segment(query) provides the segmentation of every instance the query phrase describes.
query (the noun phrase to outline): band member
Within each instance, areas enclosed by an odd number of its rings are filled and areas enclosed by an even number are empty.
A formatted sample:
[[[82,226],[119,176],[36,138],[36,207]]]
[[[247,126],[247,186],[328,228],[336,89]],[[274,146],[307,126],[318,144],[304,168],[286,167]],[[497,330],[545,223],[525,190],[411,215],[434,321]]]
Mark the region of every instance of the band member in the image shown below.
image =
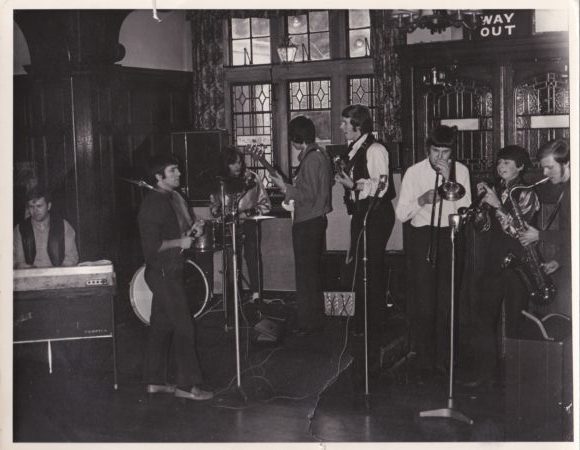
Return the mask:
[[[571,316],[571,262],[570,203],[570,157],[569,144],[564,139],[557,139],[542,146],[538,153],[538,157],[544,176],[548,177],[553,189],[540,190],[540,200],[544,203],[552,197],[552,202],[556,203],[554,213],[547,221],[552,222],[557,218],[558,228],[554,230],[550,223],[546,224],[545,229],[541,230],[533,226],[528,226],[527,230],[521,231],[519,240],[524,245],[529,245],[535,242],[552,245],[557,249],[554,258],[543,264],[545,273],[552,275],[558,291],[555,301],[548,308],[550,312],[556,312]]]
[[[517,238],[520,232],[517,222],[514,218],[514,206],[509,196],[510,190],[517,186],[525,186],[522,175],[531,164],[527,151],[520,146],[510,145],[498,150],[496,165],[499,182],[493,187],[483,182],[477,184],[478,195],[481,199],[481,205],[487,204],[490,208],[486,255],[479,255],[486,260],[480,272],[474,281],[478,286],[479,297],[474,312],[474,330],[472,338],[473,354],[477,355],[473,373],[461,382],[468,387],[476,387],[495,378],[498,361],[498,346],[497,329],[503,302],[505,312],[506,336],[515,338],[519,332],[519,326],[523,319],[521,309],[527,309],[529,293],[515,270],[501,267],[504,259],[510,252],[519,258],[523,258],[523,248]],[[522,218],[528,223],[535,223],[540,206],[536,193],[531,189],[521,189],[511,193]]]
[[[37,187],[28,192],[26,198],[29,217],[14,228],[13,245],[14,268],[20,269],[25,268],[63,266],[72,266],[77,264],[79,259],[75,238],[75,232],[69,222],[51,211],[52,205],[49,193]]]
[[[289,122],[288,133],[292,147],[298,154],[299,165],[293,185],[285,183],[279,174],[272,175],[272,180],[285,195],[285,201],[294,200],[294,219],[292,229],[293,247],[294,251],[297,305],[297,335],[305,335],[322,330],[324,323],[324,302],[321,279],[322,254],[325,246],[325,234],[327,226],[327,214],[332,211],[331,197],[332,183],[332,173],[331,162],[325,151],[315,143],[315,127],[313,122],[305,116],[297,116]]]
[[[223,176],[228,180],[241,180],[242,188],[245,192],[239,200],[238,205],[239,218],[242,224],[243,238],[243,251],[248,269],[250,288],[252,295],[251,302],[257,302],[261,299],[259,289],[260,284],[258,266],[262,262],[257,241],[259,222],[252,220],[246,220],[248,217],[267,214],[271,208],[271,203],[268,195],[258,175],[247,169],[243,156],[235,147],[228,147],[221,153]],[[220,193],[210,194],[210,212],[215,218],[221,215],[221,197]],[[226,212],[231,209],[231,196],[226,194]]]
[[[372,133],[372,117],[368,108],[361,105],[349,105],[342,112],[342,120],[340,128],[349,144],[349,153],[345,171],[339,171],[335,176],[335,180],[345,188],[345,198],[347,209],[352,216],[351,222],[349,258],[351,266],[357,268],[355,276],[355,312],[354,331],[355,335],[361,335],[364,331],[365,306],[364,301],[365,294],[363,274],[363,260],[364,254],[362,230],[364,220],[368,213],[366,232],[367,244],[367,265],[369,353],[371,364],[375,369],[380,367],[380,346],[381,335],[386,315],[386,287],[385,248],[394,225],[394,211],[392,200],[395,196],[394,186],[389,178],[389,155],[385,146],[376,141]],[[379,181],[382,174],[386,177],[384,183],[379,187]]]
[[[452,159],[456,138],[456,127],[439,126],[432,130],[426,143],[427,158],[408,168],[403,178],[396,213],[397,218],[403,222],[411,221],[405,238],[409,289],[408,310],[411,331],[412,349],[416,354],[415,361],[416,375],[420,381],[432,375],[433,371],[445,370],[448,362],[448,322],[450,294],[450,275],[451,244],[449,222],[449,214],[456,213],[460,207],[466,207],[471,204],[470,182],[468,168]],[[449,180],[454,165],[456,182],[465,188],[465,194],[461,199],[452,201],[444,199],[442,203],[441,222],[438,221],[440,204],[439,196],[434,186],[437,179]],[[436,256],[435,260],[427,261],[430,248]]]
[[[194,222],[184,198],[176,191],[180,184],[180,174],[177,161],[171,156],[158,155],[150,161],[150,175],[156,181],[155,190],[147,194],[140,208],[138,219],[142,248],[146,263],[145,280],[153,293],[151,315],[144,374],[147,392],[151,394],[162,393],[171,393],[176,397],[194,400],[205,400],[213,397],[212,393],[201,389],[202,375],[196,352],[195,331],[184,288],[183,273],[184,258],[182,254],[183,250],[190,248],[194,239],[189,233],[201,234],[203,229],[203,221]],[[167,372],[168,354],[171,347],[174,351],[176,372],[175,376],[176,386],[169,384],[166,378]]]

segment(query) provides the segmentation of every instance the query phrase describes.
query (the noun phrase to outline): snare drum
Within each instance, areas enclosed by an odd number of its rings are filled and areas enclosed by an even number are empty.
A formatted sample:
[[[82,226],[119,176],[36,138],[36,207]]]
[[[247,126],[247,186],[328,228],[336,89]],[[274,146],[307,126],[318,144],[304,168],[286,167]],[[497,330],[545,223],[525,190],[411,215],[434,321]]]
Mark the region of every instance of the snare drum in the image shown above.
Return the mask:
[[[204,222],[204,230],[202,235],[196,238],[192,248],[194,251],[201,252],[211,252],[219,250],[221,248],[220,243],[217,239],[217,236],[219,236],[221,228],[221,223],[216,220],[209,220]]]
[[[196,263],[189,259],[184,262],[184,286],[193,319],[199,317],[207,305],[210,297],[210,291],[207,279],[203,271]],[[153,295],[145,280],[145,264],[136,271],[131,281],[129,291],[131,304],[135,313],[140,320],[147,325],[150,325],[151,308]]]

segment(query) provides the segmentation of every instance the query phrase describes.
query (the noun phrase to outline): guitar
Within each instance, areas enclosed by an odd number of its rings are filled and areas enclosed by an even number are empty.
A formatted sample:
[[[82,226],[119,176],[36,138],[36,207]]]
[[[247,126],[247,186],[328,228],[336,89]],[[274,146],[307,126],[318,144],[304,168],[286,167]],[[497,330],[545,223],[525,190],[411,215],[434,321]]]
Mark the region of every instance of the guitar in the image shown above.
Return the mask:
[[[290,183],[289,178],[285,176],[282,172],[278,170],[271,164],[265,159],[263,152],[263,145],[259,144],[254,144],[247,148],[248,152],[254,160],[258,162],[272,175],[279,175],[286,183]],[[283,201],[281,204],[283,208],[287,211],[291,212],[293,219],[294,207],[294,200],[290,200],[289,202]]]
[[[339,174],[345,177],[349,178],[347,173],[350,169],[345,161],[342,156],[338,155],[333,158],[332,162],[335,175]],[[343,199],[346,207],[347,214],[352,215],[355,210],[355,201],[351,197],[351,191],[345,188],[344,193]]]

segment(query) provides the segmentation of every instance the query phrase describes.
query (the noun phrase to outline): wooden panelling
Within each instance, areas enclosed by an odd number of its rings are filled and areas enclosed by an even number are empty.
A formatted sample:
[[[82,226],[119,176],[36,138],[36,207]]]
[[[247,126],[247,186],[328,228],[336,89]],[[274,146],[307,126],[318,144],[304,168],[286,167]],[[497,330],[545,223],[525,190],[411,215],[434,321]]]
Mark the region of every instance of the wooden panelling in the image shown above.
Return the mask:
[[[142,262],[139,247],[136,217],[142,194],[137,187],[119,180],[120,176],[131,178],[143,178],[146,159],[152,154],[170,151],[170,132],[191,129],[190,86],[191,73],[113,67],[107,70],[74,73],[67,77],[45,79],[37,75],[15,76],[14,93],[14,167],[30,162],[35,167],[37,176],[55,191],[54,203],[76,229],[81,260],[108,258],[121,265],[137,266]],[[23,203],[23,190],[15,186],[15,202]],[[15,221],[22,218],[23,208],[17,208],[15,203]]]

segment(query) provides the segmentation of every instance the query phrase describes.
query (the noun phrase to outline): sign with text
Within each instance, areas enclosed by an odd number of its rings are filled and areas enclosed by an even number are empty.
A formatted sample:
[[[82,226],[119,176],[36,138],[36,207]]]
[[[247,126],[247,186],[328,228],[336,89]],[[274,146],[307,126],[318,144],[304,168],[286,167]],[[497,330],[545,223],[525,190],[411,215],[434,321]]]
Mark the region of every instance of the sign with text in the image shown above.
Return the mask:
[[[472,34],[473,40],[507,39],[530,36],[532,32],[532,28],[533,10],[484,10],[478,17],[478,25]]]

